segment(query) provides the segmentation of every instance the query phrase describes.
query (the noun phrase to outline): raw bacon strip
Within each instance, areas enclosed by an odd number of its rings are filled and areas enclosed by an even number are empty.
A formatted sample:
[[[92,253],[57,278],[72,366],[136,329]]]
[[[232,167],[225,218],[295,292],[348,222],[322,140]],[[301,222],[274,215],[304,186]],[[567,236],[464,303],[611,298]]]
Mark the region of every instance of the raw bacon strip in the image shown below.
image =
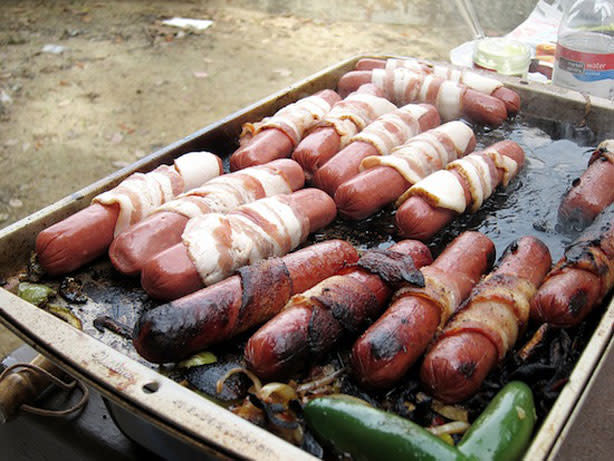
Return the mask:
[[[386,156],[371,156],[364,159],[360,167],[361,171],[380,166],[388,166],[394,168],[409,184],[414,184],[434,172],[445,167],[451,162],[464,155],[474,139],[474,134],[470,127],[460,121],[453,121],[427,131],[412,138],[404,144],[395,148]]]
[[[418,134],[439,125],[440,121],[439,115],[433,105],[419,104],[409,104],[392,112],[384,114],[351,139],[351,143],[342,150],[317,171],[313,179],[315,185],[333,196],[340,185],[358,174],[361,161],[367,157],[374,155],[387,155],[396,147]]]
[[[302,187],[304,183],[304,172],[297,163],[289,159],[280,159],[264,165],[249,168],[212,179],[202,186],[187,192],[157,208],[152,214],[116,237],[110,247],[109,256],[116,269],[127,275],[137,275],[148,260],[160,252],[182,241],[181,236],[189,219],[207,213],[226,213],[239,206],[265,197],[289,193]]]
[[[39,262],[46,272],[51,275],[61,275],[75,270],[105,253],[115,236],[129,225],[143,218],[158,205],[191,187],[197,186],[223,172],[223,166],[220,158],[208,152],[187,153],[175,160],[174,167],[162,166],[148,174],[136,173],[126,179],[115,188],[96,197],[91,205],[40,232],[36,240],[36,251]]]
[[[340,143],[339,150],[351,142],[353,136],[357,134],[379,117],[396,109],[395,105],[386,99],[375,95],[357,91],[335,104],[330,111],[317,126],[332,126],[340,137]]]
[[[225,278],[237,268],[273,256],[282,256],[300,244],[309,234],[309,224],[304,217],[295,212],[286,196],[276,196],[259,200],[243,206],[226,215],[213,213],[197,217],[189,221],[183,234],[182,238],[189,255],[205,285],[209,285]]]
[[[396,109],[396,106],[381,96],[381,91],[371,84],[365,84],[349,95],[343,100],[336,103],[331,110],[317,126],[306,135],[296,148],[292,156],[305,170],[307,179],[311,179],[311,175],[350,142],[352,137],[380,116]]]
[[[560,327],[567,327],[577,325],[596,307],[601,303],[614,285],[614,208],[610,207],[603,212],[583,233],[581,237],[566,248],[564,255],[547,275],[537,294],[533,299],[531,307],[531,319],[544,322]]]
[[[442,327],[467,296],[482,274],[491,266],[494,259],[494,244],[485,236],[477,232],[465,232],[455,239],[433,263],[420,269],[424,279],[424,287],[408,286],[400,289],[393,296],[393,301],[381,317],[357,340],[352,349],[352,365],[359,380],[364,384],[374,387],[387,387],[400,379],[423,353],[438,329]]]
[[[376,68],[363,74],[363,72],[350,72],[341,78],[338,85],[340,90],[345,88],[352,91],[358,85],[364,84],[366,79],[372,83],[383,92],[385,97],[399,106],[413,102],[421,102],[436,105],[443,121],[448,121],[462,117],[481,123],[498,126],[507,118],[508,114],[505,103],[498,98],[481,93],[470,88],[463,84],[449,80],[430,74],[412,71],[404,68],[388,69],[382,69]]]
[[[256,123],[247,123],[243,125],[243,130],[240,137],[240,147],[230,156],[230,167],[233,172],[247,167],[266,163],[276,159],[288,157],[309,129],[313,128],[326,114],[335,103],[341,99],[335,91],[327,89],[289,105],[281,109],[271,117],[267,117]]]
[[[131,225],[142,220],[162,204],[174,198],[179,194],[191,188],[199,186],[210,179],[223,173],[222,167],[218,157],[208,152],[193,152],[184,155],[175,160],[174,167],[163,165],[148,173],[135,173],[126,179],[112,190],[102,193],[93,199],[93,203],[98,203],[105,205],[119,204],[120,209],[114,232],[115,237]]]
[[[329,196],[318,189],[304,189],[291,194],[265,198],[240,207],[226,215],[215,213],[199,216],[190,220],[183,235],[183,243],[172,246],[149,260],[143,267],[140,282],[148,294],[159,299],[170,300],[178,298],[231,275],[239,267],[268,257],[283,255],[303,242],[307,235],[329,224],[336,217],[336,207]]]
[[[503,359],[528,323],[530,307],[530,302],[550,267],[551,260],[548,248],[539,240],[533,237],[523,237],[510,245],[502,257],[497,268],[478,284],[462,307],[446,325],[442,333],[426,355],[421,370],[421,379],[434,396],[447,402],[456,402],[470,397],[480,386],[483,380],[497,362]]]
[[[430,237],[455,216],[468,210],[475,212],[499,184],[506,186],[516,174],[524,162],[524,151],[513,141],[502,141],[480,152],[471,154],[448,165],[446,170],[437,171],[414,185],[401,196],[397,202],[399,208],[396,217],[397,226],[402,234],[414,238],[425,239]]]
[[[239,269],[238,274],[184,297],[145,312],[136,325],[133,340],[136,350],[149,361],[157,363],[176,361],[216,343],[227,340],[271,318],[282,309],[292,295],[308,289],[347,266],[354,264],[359,258],[353,246],[342,240],[330,240],[301,249],[280,258],[273,258]]]
[[[329,350],[344,336],[358,334],[377,318],[384,307],[394,287],[407,283],[423,283],[422,274],[416,269],[433,261],[427,247],[421,242],[408,240],[394,245],[386,250],[371,250],[365,253],[355,267],[345,269],[336,275],[329,277],[303,293],[293,296],[283,310],[259,329],[249,340],[245,349],[245,357],[250,368],[260,377],[269,378],[281,376],[297,369],[307,361],[317,359]]]

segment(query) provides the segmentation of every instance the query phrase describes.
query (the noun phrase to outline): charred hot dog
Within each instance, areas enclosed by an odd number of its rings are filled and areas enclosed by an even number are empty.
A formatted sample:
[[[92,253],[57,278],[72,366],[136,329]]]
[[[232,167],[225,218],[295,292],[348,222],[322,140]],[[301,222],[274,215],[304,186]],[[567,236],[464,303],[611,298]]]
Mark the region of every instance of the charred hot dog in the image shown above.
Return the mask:
[[[438,327],[442,326],[468,295],[480,276],[492,265],[495,254],[494,244],[484,235],[476,232],[465,232],[454,240],[431,265],[420,269],[426,282],[424,288],[407,286],[396,292],[391,304],[381,317],[357,340],[352,349],[352,366],[357,377],[364,384],[370,387],[387,387],[399,380],[422,354],[432,339]]]
[[[298,369],[308,360],[316,359],[329,350],[345,335],[357,335],[376,319],[388,300],[393,287],[406,283],[423,283],[422,274],[416,269],[432,262],[430,251],[422,242],[408,240],[396,244],[386,250],[371,250],[365,253],[356,267],[348,268],[335,275],[324,280],[309,290],[293,297],[282,311],[260,328],[249,340],[245,349],[245,357],[249,367],[260,377],[268,379],[281,376]]]
[[[137,351],[148,360],[155,363],[177,361],[208,346],[228,339],[267,320],[280,311],[292,295],[307,290],[319,282],[358,260],[358,252],[348,243],[341,240],[329,240],[297,251],[280,258],[273,258],[239,269],[238,274],[184,297],[145,312],[136,325],[133,342]]]
[[[531,300],[551,266],[550,252],[544,243],[533,237],[523,237],[510,245],[493,271],[475,287],[471,295],[460,310],[448,321],[442,333],[426,355],[422,365],[420,375],[422,381],[433,396],[448,403],[461,401],[471,396],[478,390],[486,376],[498,361],[502,360],[528,323]]]

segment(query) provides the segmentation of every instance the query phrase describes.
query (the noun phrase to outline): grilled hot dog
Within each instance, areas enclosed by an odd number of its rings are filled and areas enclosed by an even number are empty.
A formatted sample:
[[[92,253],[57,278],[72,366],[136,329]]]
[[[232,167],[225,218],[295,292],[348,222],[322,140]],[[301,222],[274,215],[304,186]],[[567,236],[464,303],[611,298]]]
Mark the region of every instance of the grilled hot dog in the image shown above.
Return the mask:
[[[351,359],[354,372],[362,383],[371,387],[388,387],[400,379],[425,350],[431,341],[438,327],[442,326],[469,293],[482,274],[492,265],[495,253],[494,245],[485,235],[475,232],[465,232],[455,239],[432,264],[420,269],[425,279],[425,288],[411,287],[402,288],[394,294],[392,303],[384,313],[353,345]]]
[[[590,224],[601,211],[614,201],[614,140],[606,140],[600,144],[591,157],[586,171],[572,183],[572,188],[568,191],[559,208],[558,212],[559,220],[566,226],[577,230],[581,230]]]
[[[528,322],[530,307],[530,301],[550,268],[551,260],[548,247],[535,237],[523,237],[510,245],[493,271],[475,287],[470,297],[446,325],[442,333],[426,355],[422,365],[420,375],[422,381],[433,396],[445,402],[458,402],[471,396],[478,390],[486,376],[498,361],[502,359],[514,344]]]
[[[357,335],[378,316],[392,292],[392,287],[405,283],[423,283],[422,274],[416,269],[432,262],[431,253],[425,245],[417,241],[408,240],[396,244],[386,250],[372,250],[365,253],[356,267],[348,268],[335,275],[324,280],[309,290],[293,297],[282,311],[260,328],[249,340],[245,349],[245,357],[249,367],[260,377],[270,379],[298,369],[309,359],[316,359],[329,350],[346,334]]]
[[[340,240],[331,240],[310,246],[280,258],[273,258],[239,269],[238,274],[184,297],[145,312],[136,325],[133,342],[137,351],[148,360],[155,363],[177,361],[212,344],[224,341],[269,319],[281,310],[291,296],[308,289],[346,266],[354,263],[359,259],[356,250],[347,242]]]

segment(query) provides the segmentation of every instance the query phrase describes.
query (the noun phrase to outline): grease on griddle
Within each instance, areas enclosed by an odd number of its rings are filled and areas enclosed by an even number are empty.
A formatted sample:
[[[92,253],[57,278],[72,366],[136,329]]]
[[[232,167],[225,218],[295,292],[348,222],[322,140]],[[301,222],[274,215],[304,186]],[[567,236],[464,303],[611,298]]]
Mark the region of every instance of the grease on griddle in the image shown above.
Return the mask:
[[[85,304],[87,301],[87,296],[83,294],[82,289],[83,289],[83,285],[81,281],[73,277],[68,276],[63,279],[60,285],[59,293],[66,301],[77,304]]]

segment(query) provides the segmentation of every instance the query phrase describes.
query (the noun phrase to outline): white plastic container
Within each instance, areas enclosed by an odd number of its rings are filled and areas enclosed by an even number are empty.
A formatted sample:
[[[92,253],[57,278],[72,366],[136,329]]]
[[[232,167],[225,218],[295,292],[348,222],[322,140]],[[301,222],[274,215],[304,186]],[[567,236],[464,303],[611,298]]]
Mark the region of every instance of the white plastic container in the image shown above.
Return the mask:
[[[562,19],[559,29],[553,77],[553,84],[593,95],[614,100],[614,0],[575,0],[567,9]]]

